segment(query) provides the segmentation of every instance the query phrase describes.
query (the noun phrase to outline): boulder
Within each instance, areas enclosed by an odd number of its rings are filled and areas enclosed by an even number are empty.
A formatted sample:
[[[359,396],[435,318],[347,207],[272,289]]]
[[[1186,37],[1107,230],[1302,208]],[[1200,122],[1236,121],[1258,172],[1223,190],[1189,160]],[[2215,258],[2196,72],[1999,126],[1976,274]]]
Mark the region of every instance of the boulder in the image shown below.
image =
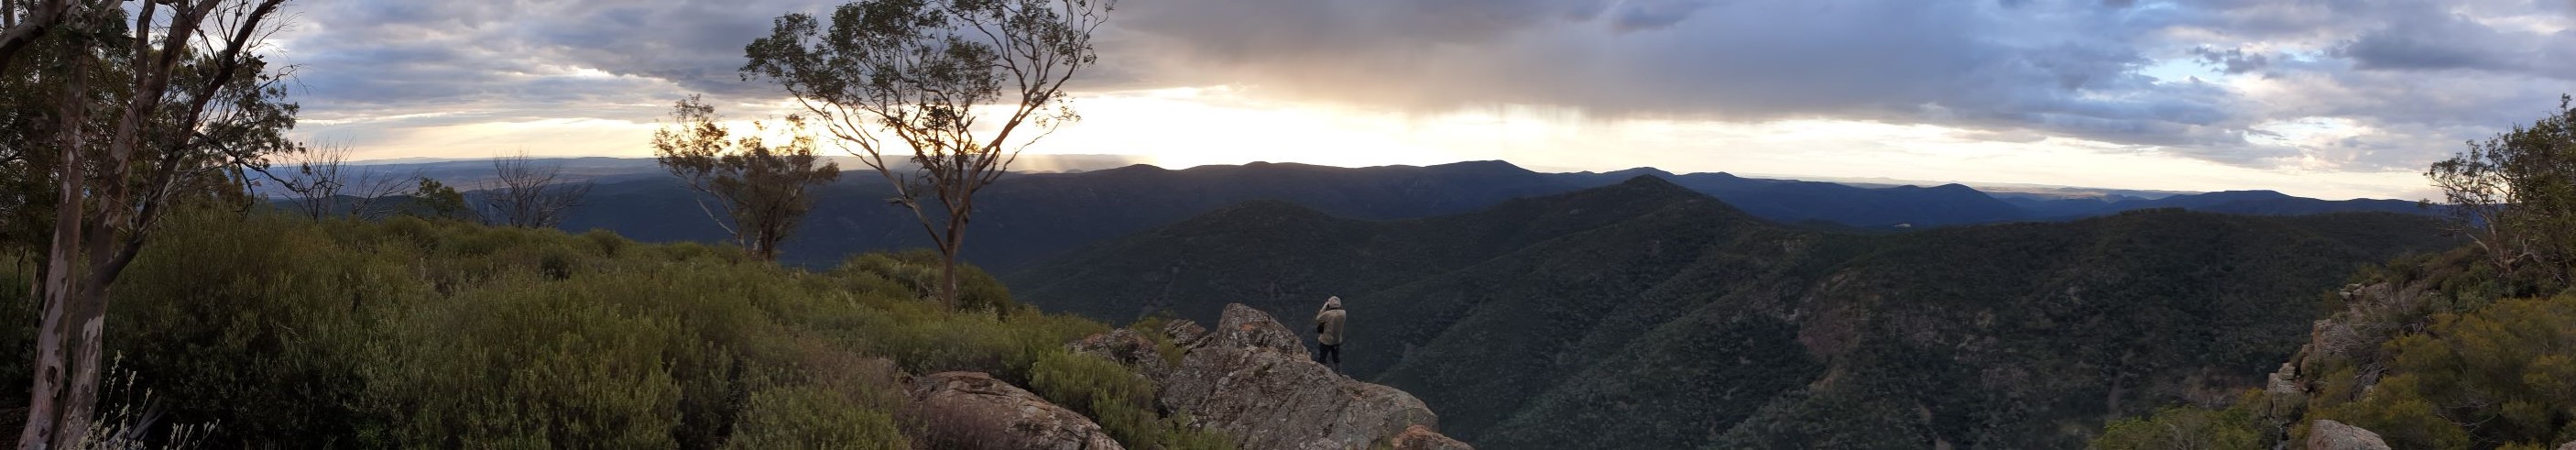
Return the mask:
[[[2267,376],[2266,392],[2275,395],[2282,395],[2303,394],[2304,390],[2299,387],[2296,367],[2290,363],[2283,363],[2279,369]]]
[[[2571,441],[2566,443],[2565,443],[2560,446],[2556,447],[2556,450],[2576,450],[2576,441]]]
[[[1140,334],[1128,329],[1118,329],[1107,333],[1097,334],[1067,344],[1067,350],[1072,353],[1098,356],[1134,369],[1150,380],[1157,379],[1169,369],[1169,365],[1152,341]]]
[[[1391,447],[1395,450],[1472,450],[1471,446],[1438,433],[1427,427],[1416,425],[1407,429],[1392,439]]]
[[[1394,388],[1352,380],[1312,361],[1301,338],[1265,313],[1241,304],[1230,304],[1216,327],[1201,332],[1185,326],[1166,327],[1176,342],[1188,342],[1181,363],[1156,379],[1158,399],[1166,410],[1189,413],[1198,425],[1231,433],[1245,450],[1363,449],[1409,439],[1426,449],[1467,449],[1465,445],[1435,433],[1437,416],[1417,398]]]
[[[1243,304],[1228,304],[1217,326],[1209,331],[1203,342],[1193,342],[1196,347],[1221,347],[1245,349],[1265,350],[1305,357],[1310,355],[1302,338],[1266,313]]]
[[[2364,429],[2334,421],[2321,419],[2314,422],[2309,431],[2306,446],[2306,450],[2390,450],[2389,446],[2376,434]]]
[[[1032,393],[979,372],[944,372],[914,378],[910,382],[910,392],[916,412],[928,428],[924,443],[933,448],[1079,450],[1123,450],[1122,446],[1091,420],[1071,410],[1052,404]]]
[[[1208,330],[1195,322],[1187,320],[1173,320],[1165,325],[1162,330],[1174,343],[1183,347],[1193,347],[1199,344],[1208,334]]]

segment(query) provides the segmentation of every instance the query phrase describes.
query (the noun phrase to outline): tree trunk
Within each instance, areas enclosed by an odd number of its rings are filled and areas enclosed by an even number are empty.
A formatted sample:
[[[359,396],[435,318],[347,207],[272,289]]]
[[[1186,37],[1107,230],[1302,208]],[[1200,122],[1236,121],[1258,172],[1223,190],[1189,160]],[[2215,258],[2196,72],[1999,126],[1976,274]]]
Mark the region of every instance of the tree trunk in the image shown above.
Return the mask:
[[[72,343],[69,365],[70,383],[64,395],[64,402],[59,405],[61,426],[50,448],[61,449],[78,449],[90,438],[97,400],[98,384],[104,360],[103,350],[104,296],[100,298],[83,298],[88,310],[78,323],[76,339]],[[96,292],[83,295],[87,297],[105,292]]]
[[[43,448],[52,440],[57,429],[65,378],[67,358],[63,344],[66,324],[64,305],[69,299],[70,285],[56,283],[68,270],[57,268],[47,281],[47,295],[38,337],[36,359],[26,422],[18,446],[20,450]]]
[[[947,226],[947,233],[941,245],[944,266],[942,272],[942,297],[946,307],[952,311],[962,309],[962,296],[958,274],[962,252],[962,243],[966,220],[962,215],[951,212]]]
[[[953,254],[944,256],[944,265],[942,273],[942,286],[940,295],[944,306],[953,311],[962,308],[958,279],[956,274],[958,267],[957,258]]]
[[[44,295],[26,425],[19,441],[19,449],[40,448],[51,441],[58,430],[69,358],[64,346],[72,318],[67,316],[84,297],[80,291],[79,250],[82,239],[80,218],[85,212],[82,200],[83,184],[88,176],[80,150],[86,141],[79,132],[60,132],[62,148],[56,167],[58,193],[55,224],[41,289]],[[70,71],[61,115],[64,129],[77,131],[80,118],[87,115],[87,102],[76,94],[85,90],[86,64],[74,63]]]

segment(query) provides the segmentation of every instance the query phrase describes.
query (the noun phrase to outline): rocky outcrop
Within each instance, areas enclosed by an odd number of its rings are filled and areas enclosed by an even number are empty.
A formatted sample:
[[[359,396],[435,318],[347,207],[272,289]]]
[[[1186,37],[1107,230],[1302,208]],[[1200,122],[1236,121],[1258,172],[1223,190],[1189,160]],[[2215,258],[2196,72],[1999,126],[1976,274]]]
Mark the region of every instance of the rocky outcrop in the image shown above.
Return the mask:
[[[1137,370],[1149,380],[1159,379],[1169,370],[1170,364],[1158,350],[1155,343],[1141,334],[1124,328],[1089,336],[1066,345],[1068,350],[1074,353],[1099,356]]]
[[[914,378],[910,384],[910,394],[928,431],[924,437],[933,448],[1079,450],[1124,450],[1121,446],[1091,420],[1075,412],[1048,402],[1032,393],[978,372],[944,372]]]
[[[2303,411],[2318,393],[2315,388],[2332,383],[2347,383],[2360,389],[2345,390],[2346,397],[2331,400],[2354,401],[2374,390],[2386,368],[2380,348],[2403,330],[2418,328],[2428,316],[2419,312],[2434,287],[2420,281],[2403,287],[2392,283],[2351,284],[2336,291],[2346,307],[2312,323],[2309,338],[2283,365],[2265,377],[2264,394],[2265,422],[2274,437],[2284,439],[2284,446],[2298,443],[2292,429],[2304,415]],[[2311,425],[2306,442],[2309,448],[2386,448],[2385,443],[2375,447],[2317,447],[2334,443],[2361,442],[2336,440],[2350,436],[2327,436],[2323,425]],[[2329,367],[2352,367],[2351,379],[2335,380],[2319,379],[2336,372]],[[2371,443],[2383,442],[2373,433],[2339,423],[2318,421],[2358,432]]]
[[[1087,338],[1070,346],[1074,350],[1130,364],[1156,384],[1158,401],[1165,410],[1189,414],[1197,425],[1227,432],[1246,450],[1368,449],[1387,444],[1400,449],[1463,450],[1472,448],[1436,432],[1437,415],[1412,395],[1390,387],[1352,380],[1312,361],[1301,338],[1267,314],[1242,304],[1229,304],[1216,327],[1206,328],[1188,321],[1175,321],[1160,331],[1184,352],[1177,364],[1165,365],[1149,340],[1113,332]]]
[[[2378,435],[2370,431],[2331,420],[2316,420],[2311,426],[2305,448],[2309,450],[2389,450],[2390,448]]]
[[[1397,450],[1472,450],[1471,446],[1438,433],[1427,427],[1417,425],[1409,428],[1392,439],[1392,449]]]

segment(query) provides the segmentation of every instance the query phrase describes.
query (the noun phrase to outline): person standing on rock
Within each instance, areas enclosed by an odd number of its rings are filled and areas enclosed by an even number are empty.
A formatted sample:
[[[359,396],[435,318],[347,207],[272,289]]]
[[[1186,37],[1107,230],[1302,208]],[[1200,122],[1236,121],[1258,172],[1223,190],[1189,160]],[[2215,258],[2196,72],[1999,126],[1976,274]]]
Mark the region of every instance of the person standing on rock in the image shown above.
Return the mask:
[[[1329,297],[1316,317],[1316,331],[1319,344],[1319,350],[1316,356],[1316,361],[1338,371],[1341,360],[1339,348],[1345,330],[1346,314],[1338,297]]]

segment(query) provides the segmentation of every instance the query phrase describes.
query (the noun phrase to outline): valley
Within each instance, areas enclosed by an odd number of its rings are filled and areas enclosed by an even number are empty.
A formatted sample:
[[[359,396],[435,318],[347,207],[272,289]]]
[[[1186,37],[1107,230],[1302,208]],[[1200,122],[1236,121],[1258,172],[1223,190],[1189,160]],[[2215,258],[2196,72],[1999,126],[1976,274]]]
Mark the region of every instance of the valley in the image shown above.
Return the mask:
[[[1777,225],[1660,178],[1639,177],[1606,187],[1510,201],[1467,214],[1387,221],[1344,218],[1283,202],[1248,203],[1097,245],[1003,276],[1016,297],[1042,308],[1118,322],[1169,311],[1203,322],[1211,306],[1240,302],[1291,318],[1332,294],[1344,298],[1353,316],[1346,358],[1354,376],[1408,390],[1442,412],[1448,434],[1488,448],[1727,448],[1819,443],[1862,448],[1918,448],[1940,444],[2007,449],[2079,446],[2107,418],[2260,384],[2257,375],[2303,341],[2317,298],[2358,266],[2410,252],[2449,248],[2430,218],[2377,212],[2267,218],[2157,209],[2068,222],[1961,227],[1900,234],[1835,232]]]

